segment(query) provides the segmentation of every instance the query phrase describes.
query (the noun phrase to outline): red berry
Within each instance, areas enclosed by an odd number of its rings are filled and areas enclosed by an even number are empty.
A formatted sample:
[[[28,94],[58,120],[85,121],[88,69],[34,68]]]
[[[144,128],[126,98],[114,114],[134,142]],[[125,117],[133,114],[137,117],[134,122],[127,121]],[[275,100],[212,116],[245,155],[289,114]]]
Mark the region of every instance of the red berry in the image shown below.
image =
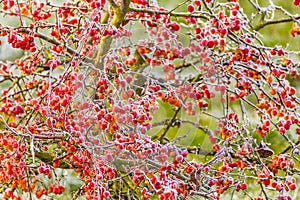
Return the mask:
[[[235,16],[236,16],[238,12],[237,13],[237,9],[233,9],[231,12],[232,15]]]
[[[70,153],[71,153],[75,152],[76,148],[74,145],[70,146],[69,149]]]
[[[209,180],[207,184],[210,186],[213,186],[215,183],[215,181],[213,180]]]
[[[187,9],[189,10],[187,11],[191,13],[194,12],[194,6],[190,4],[191,5],[188,5]]]
[[[297,187],[298,186],[294,183],[290,184],[289,183],[289,187],[291,190],[295,190]]]
[[[129,83],[132,81],[132,76],[128,75],[126,78],[126,82]]]
[[[285,54],[284,53],[282,49],[279,49],[277,53],[279,55],[277,56],[281,56]]]
[[[180,29],[180,25],[177,23],[175,22],[171,24],[171,26],[172,30],[177,31],[181,30]]]
[[[201,28],[198,27],[194,29],[195,33],[196,34],[200,34],[201,32]]]
[[[147,192],[147,188],[145,186],[141,191],[142,196],[143,195]]]
[[[229,96],[229,101],[234,102],[236,99],[236,95],[233,95]]]
[[[195,0],[194,3],[196,6],[200,6],[201,4],[200,0]]]
[[[242,190],[248,189],[247,188],[247,184],[245,183],[241,183],[240,186]]]
[[[294,95],[296,93],[296,89],[294,87],[290,87],[289,89],[289,93],[290,95]]]
[[[105,191],[104,193],[103,191],[103,196],[104,198],[108,198],[110,196],[110,192],[109,191]]]
[[[277,184],[275,188],[278,192],[279,191],[282,189],[282,185],[278,184]]]
[[[118,67],[116,71],[118,75],[119,74],[124,73],[124,69],[122,67]]]
[[[285,134],[286,133],[286,129],[283,127],[281,127],[280,126],[279,131],[281,134]]]
[[[208,42],[206,39],[203,39],[201,42],[201,46],[207,46]]]
[[[176,161],[181,162],[183,160],[183,156],[181,155],[177,155],[175,159]]]
[[[212,40],[210,41],[208,41],[207,46],[209,48],[213,48],[215,44],[216,43]]]
[[[187,157],[188,153],[188,152],[189,151],[185,150],[181,152],[181,154],[183,157]]]

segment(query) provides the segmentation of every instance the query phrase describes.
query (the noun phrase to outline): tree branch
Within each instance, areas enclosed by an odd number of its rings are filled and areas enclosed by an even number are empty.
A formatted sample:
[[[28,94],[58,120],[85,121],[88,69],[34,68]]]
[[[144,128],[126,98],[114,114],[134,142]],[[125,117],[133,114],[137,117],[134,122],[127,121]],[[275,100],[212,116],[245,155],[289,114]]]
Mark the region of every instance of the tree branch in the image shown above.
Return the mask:
[[[295,20],[291,18],[288,18],[279,20],[268,21],[261,23],[255,27],[254,26],[253,30],[258,31],[267,26],[270,25],[283,23],[290,22],[294,21]],[[300,16],[294,18],[297,20],[299,20],[300,18]]]
[[[169,15],[173,17],[187,17],[198,18],[207,20],[209,19],[205,16],[210,15],[207,13],[193,14],[185,12],[162,11],[160,10],[150,10],[137,8],[131,7],[129,8],[129,12],[136,12],[147,13],[154,14]]]
[[[130,0],[123,0],[120,6],[118,6],[113,2],[115,1],[109,1],[110,4],[113,10],[113,16],[111,20],[110,25],[114,27],[119,28],[120,26],[123,22],[125,18],[126,13],[127,13],[129,8]],[[96,56],[95,61],[96,65],[95,63],[96,68],[101,69],[103,68],[104,64],[104,58],[106,54],[107,54],[109,50],[113,39],[111,35],[109,35],[102,37],[102,38],[99,45],[99,49]]]

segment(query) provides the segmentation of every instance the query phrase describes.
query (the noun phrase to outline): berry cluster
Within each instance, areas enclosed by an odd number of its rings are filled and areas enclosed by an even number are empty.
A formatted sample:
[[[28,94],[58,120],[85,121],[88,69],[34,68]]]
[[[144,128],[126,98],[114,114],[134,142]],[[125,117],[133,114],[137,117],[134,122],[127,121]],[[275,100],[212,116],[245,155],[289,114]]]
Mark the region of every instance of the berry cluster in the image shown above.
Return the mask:
[[[77,191],[71,191],[75,198],[81,196],[89,200],[100,199],[185,199],[195,196],[210,199],[222,199],[222,195],[234,191],[232,195],[245,193],[255,200],[264,199],[251,194],[251,185],[258,183],[261,195],[276,194],[278,199],[291,199],[289,192],[297,190],[297,181],[293,176],[299,171],[296,164],[299,160],[297,150],[300,139],[299,100],[296,87],[290,79],[298,77],[298,65],[294,59],[294,53],[280,47],[266,47],[254,30],[259,31],[262,27],[271,25],[277,21],[262,21],[258,25],[246,16],[238,0],[223,1],[197,0],[188,1],[171,10],[158,6],[155,1],[139,0],[118,0],[114,1],[98,0],[67,1],[59,5],[34,1],[30,3],[5,0],[0,3],[2,10],[0,14],[16,19],[18,26],[0,24],[0,36],[12,47],[26,52],[14,61],[0,62],[0,86],[2,96],[0,100],[0,184],[8,187],[0,192],[4,199],[21,199],[20,193],[29,193],[34,198],[53,198],[67,192],[66,177],[57,175],[60,170],[71,169],[82,182]],[[295,21],[290,33],[294,38],[300,33],[296,16],[282,12],[289,17],[287,21]],[[273,137],[277,137],[284,149],[274,150]],[[261,15],[262,8],[252,2],[257,12],[254,16]],[[260,140],[270,140],[272,144],[268,147]],[[284,8],[276,7],[275,15]],[[271,5],[265,9],[275,8]],[[294,0],[295,6],[300,4]]]

